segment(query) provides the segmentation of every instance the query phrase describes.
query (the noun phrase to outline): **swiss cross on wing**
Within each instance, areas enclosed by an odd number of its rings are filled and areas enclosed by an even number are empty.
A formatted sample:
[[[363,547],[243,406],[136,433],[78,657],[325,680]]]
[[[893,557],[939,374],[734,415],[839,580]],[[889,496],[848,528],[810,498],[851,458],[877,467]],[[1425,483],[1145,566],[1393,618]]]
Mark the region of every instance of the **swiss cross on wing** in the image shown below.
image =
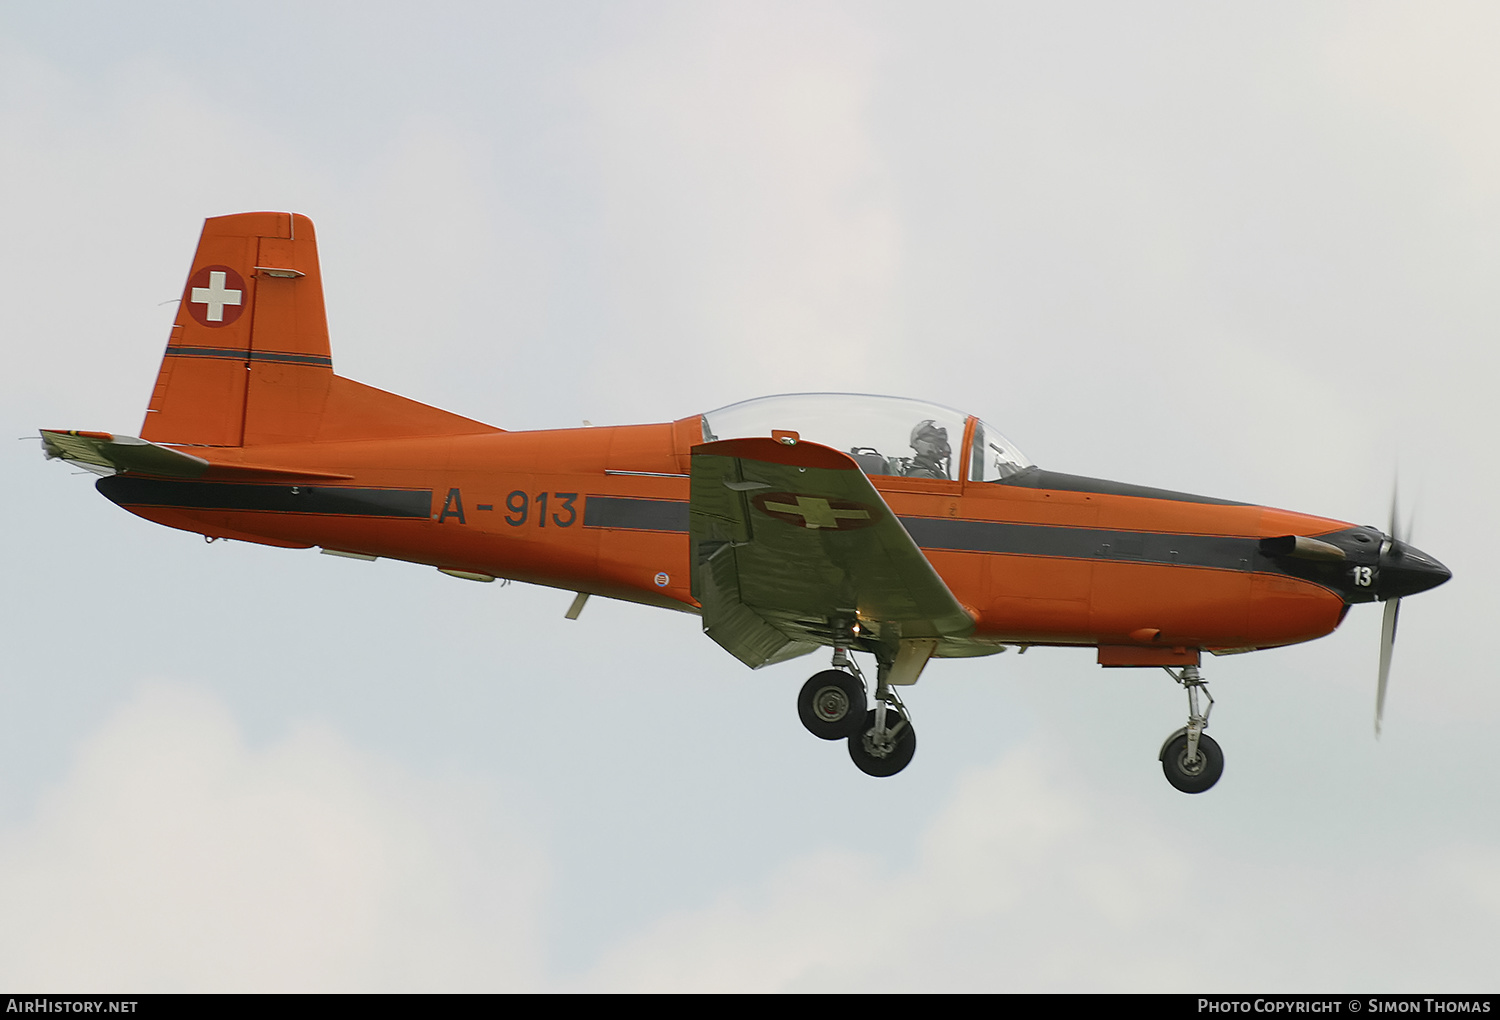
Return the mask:
[[[853,501],[830,499],[819,496],[783,492],[757,495],[751,500],[754,506],[771,517],[812,530],[849,530],[871,526],[879,520],[880,512],[877,508]]]
[[[243,313],[247,302],[247,292],[244,280],[234,269],[223,265],[213,265],[200,268],[189,278],[185,299],[186,306],[193,319],[201,325],[214,328],[230,325]]]

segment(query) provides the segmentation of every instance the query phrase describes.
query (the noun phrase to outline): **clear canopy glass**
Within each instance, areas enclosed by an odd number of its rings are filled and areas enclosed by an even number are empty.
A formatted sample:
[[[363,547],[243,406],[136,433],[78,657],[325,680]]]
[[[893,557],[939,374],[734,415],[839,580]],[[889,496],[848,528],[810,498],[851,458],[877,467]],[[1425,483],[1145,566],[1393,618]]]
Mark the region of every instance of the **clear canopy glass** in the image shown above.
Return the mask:
[[[976,418],[970,448],[969,481],[998,482],[1034,465],[1010,440],[984,422]]]
[[[904,398],[860,394],[816,393],[762,397],[721,408],[703,415],[704,441],[772,435],[773,430],[795,431],[803,439],[848,452],[868,475],[958,480],[964,457],[963,446],[968,415],[947,407]],[[1004,436],[975,418],[974,437],[968,452],[968,478],[977,481],[999,481],[1032,464]]]

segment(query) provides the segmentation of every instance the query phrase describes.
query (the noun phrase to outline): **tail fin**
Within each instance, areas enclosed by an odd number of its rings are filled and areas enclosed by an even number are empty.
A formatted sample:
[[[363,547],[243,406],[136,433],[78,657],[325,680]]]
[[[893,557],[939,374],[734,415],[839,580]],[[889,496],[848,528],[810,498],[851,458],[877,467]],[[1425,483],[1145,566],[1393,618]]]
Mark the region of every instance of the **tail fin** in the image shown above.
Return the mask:
[[[209,218],[205,224],[140,435],[155,443],[228,447],[355,439],[465,434],[499,431],[493,427],[336,376],[332,367],[315,237],[311,220],[298,214],[263,212]]]

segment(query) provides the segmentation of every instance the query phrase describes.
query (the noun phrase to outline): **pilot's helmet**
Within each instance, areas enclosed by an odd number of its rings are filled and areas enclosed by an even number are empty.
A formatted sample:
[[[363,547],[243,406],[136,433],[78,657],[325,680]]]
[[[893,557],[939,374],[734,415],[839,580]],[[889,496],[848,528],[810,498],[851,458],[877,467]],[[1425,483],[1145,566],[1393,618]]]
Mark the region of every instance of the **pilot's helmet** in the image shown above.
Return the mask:
[[[909,445],[920,454],[928,454],[938,457],[947,456],[951,451],[947,441],[947,430],[936,424],[935,420],[922,420],[914,426],[910,434]]]

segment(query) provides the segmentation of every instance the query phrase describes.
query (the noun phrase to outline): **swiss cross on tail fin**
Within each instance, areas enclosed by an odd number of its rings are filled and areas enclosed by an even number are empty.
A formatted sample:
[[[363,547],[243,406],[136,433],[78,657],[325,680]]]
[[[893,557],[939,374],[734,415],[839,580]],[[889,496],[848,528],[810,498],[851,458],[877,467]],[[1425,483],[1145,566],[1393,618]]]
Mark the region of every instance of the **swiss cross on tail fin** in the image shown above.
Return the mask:
[[[243,278],[233,269],[227,266],[216,265],[200,268],[189,278],[186,307],[193,319],[201,325],[211,328],[218,328],[230,325],[237,321],[244,309],[246,288]]]

